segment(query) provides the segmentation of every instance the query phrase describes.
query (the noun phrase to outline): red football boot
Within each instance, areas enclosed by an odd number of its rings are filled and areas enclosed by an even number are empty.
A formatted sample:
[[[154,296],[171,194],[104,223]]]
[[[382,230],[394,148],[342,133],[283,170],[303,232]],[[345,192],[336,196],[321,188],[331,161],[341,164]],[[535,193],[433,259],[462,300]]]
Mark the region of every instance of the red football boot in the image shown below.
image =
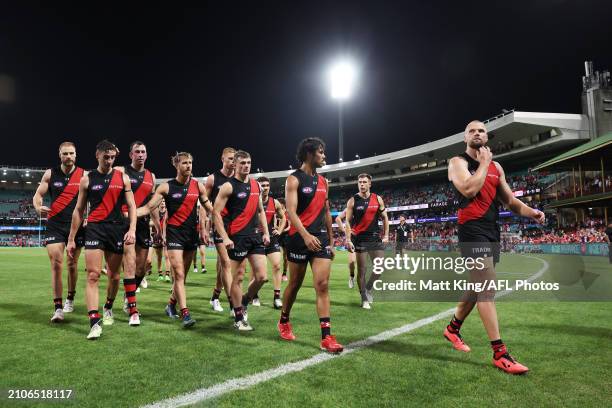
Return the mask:
[[[500,369],[507,373],[515,375],[520,375],[525,373],[529,371],[528,367],[525,366],[516,361],[509,353],[506,353],[498,359],[493,359],[492,361],[495,366]]]
[[[296,336],[293,334],[292,329],[291,323],[287,322],[288,323],[280,323],[280,321],[277,325],[279,332],[281,338],[288,341],[292,341],[296,339]]]
[[[343,346],[337,342],[335,336],[329,335],[327,335],[322,341],[321,339],[321,344],[320,346],[321,350],[326,351],[330,353],[339,353],[343,351]]]
[[[452,343],[453,347],[454,348],[459,351],[466,352],[466,353],[471,351],[470,347],[466,344],[465,343],[459,334],[460,333],[451,333],[447,327],[444,331],[444,336],[448,341]]]

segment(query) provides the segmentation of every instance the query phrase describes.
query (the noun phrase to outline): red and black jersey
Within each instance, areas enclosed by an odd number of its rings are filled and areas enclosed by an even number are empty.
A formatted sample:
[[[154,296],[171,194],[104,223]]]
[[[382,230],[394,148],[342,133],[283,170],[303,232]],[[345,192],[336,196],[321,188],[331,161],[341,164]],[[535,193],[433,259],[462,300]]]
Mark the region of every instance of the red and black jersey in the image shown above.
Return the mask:
[[[123,216],[121,210],[121,205],[124,201],[125,197],[125,187],[123,181],[123,173],[114,169],[108,174],[102,174],[96,169],[89,172],[88,200],[90,211],[87,219],[89,223],[119,223],[123,222]]]
[[[232,186],[232,192],[226,203],[227,215],[224,217],[226,230],[230,237],[237,236],[252,236],[257,234],[259,225],[258,214],[259,202],[261,190],[258,182],[251,177],[246,183],[232,177],[229,181]]]
[[[70,174],[65,174],[62,170],[60,166],[51,169],[51,173],[48,191],[51,199],[50,210],[48,214],[48,221],[63,223],[70,223],[72,218],[72,213],[76,205],[79,189],[80,181],[85,171],[79,167],[75,167]]]
[[[169,189],[168,194],[165,198],[167,213],[167,226],[182,227],[195,230],[197,225],[197,202],[199,198],[199,189],[197,180],[191,178],[184,184],[180,183],[175,179],[168,181]]]
[[[210,200],[213,206],[220,189],[223,184],[230,181],[234,177],[228,177],[223,174],[219,169],[212,174],[214,175],[213,184]],[[227,207],[222,210],[221,215],[224,219],[227,214]]]
[[[213,186],[210,199],[211,203],[214,205],[215,200],[217,196],[222,185],[231,180],[234,177],[228,177],[223,174],[220,170],[218,170],[213,173],[214,178],[213,181]]]
[[[476,196],[472,198],[467,198],[456,190],[456,194],[459,202],[458,219],[458,224],[461,225],[471,221],[478,221],[484,224],[495,226],[498,218],[497,188],[499,185],[500,174],[494,162],[490,162],[484,184]],[[459,156],[467,161],[469,173],[474,174],[477,170],[480,163],[465,152]]]
[[[152,195],[154,185],[153,182],[153,176],[151,172],[146,169],[140,172],[136,170],[130,165],[124,169],[130,180],[135,202],[136,208],[143,206],[148,203]],[[127,205],[123,203],[122,210],[124,213],[128,211]]]
[[[327,180],[322,176],[315,172],[312,177],[300,169],[291,174],[298,179],[297,202],[297,214],[306,230],[312,234],[319,234],[324,228],[325,205],[327,198]],[[295,234],[298,230],[292,225],[289,231],[289,235]]]
[[[357,193],[353,197],[354,201],[353,214],[351,225],[352,234],[356,236],[369,235],[380,235],[380,230],[378,222],[378,216],[383,209],[380,205],[377,194],[371,193],[366,199]]]
[[[275,227],[275,216],[276,212],[275,201],[271,196],[268,196],[268,200],[265,202],[263,202],[264,212],[265,210],[266,219],[268,226],[268,230],[271,234],[272,229]]]

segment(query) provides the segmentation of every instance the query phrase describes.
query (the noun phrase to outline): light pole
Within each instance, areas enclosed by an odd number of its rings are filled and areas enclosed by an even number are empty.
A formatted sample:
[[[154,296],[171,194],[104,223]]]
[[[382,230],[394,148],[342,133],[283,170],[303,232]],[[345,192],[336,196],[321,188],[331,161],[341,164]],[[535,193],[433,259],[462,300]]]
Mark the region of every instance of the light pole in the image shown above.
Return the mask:
[[[339,162],[343,162],[344,150],[343,107],[343,103],[351,97],[356,78],[356,70],[353,63],[347,59],[341,59],[332,64],[329,73],[329,79],[331,87],[331,98],[338,102],[338,131],[339,153]]]

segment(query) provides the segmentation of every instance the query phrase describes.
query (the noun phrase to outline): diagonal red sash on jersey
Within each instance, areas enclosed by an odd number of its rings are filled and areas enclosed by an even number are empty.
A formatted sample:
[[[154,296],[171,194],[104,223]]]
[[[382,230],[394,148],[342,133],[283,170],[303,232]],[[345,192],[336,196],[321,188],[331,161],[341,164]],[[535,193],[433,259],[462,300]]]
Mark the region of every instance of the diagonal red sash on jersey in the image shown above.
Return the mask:
[[[88,222],[99,222],[106,219],[112,211],[115,206],[124,187],[123,178],[123,173],[117,170],[113,170],[113,174],[111,180],[102,200],[98,206],[89,213]]]
[[[65,187],[62,192],[51,205],[50,211],[48,214],[48,220],[64,210],[72,201],[78,193],[79,189],[80,180],[83,175],[84,171],[81,167],[77,167],[71,175],[67,185]]]
[[[471,199],[466,207],[458,209],[458,223],[463,224],[468,221],[478,219],[484,216],[491,206],[496,198],[497,191],[497,187],[499,183],[499,176],[500,174],[494,162],[491,162],[487,170],[487,175],[484,183],[481,189],[475,197]]]
[[[306,228],[311,225],[318,216],[323,208],[325,204],[327,193],[327,186],[325,178],[320,175],[316,175],[318,176],[317,188],[314,195],[312,199],[304,211],[300,214],[298,216],[301,221],[303,226]],[[290,228],[288,235],[292,235],[297,232],[297,228],[292,225]],[[322,184],[325,188],[321,189],[319,188]]]
[[[265,209],[266,219],[267,223],[270,224],[276,212],[274,201],[273,197],[269,197],[268,202]]]
[[[144,201],[151,193],[153,189],[153,182],[152,173],[148,170],[145,169],[145,173],[143,178],[143,182],[139,185],[138,189],[134,191],[134,197],[136,208],[141,207]],[[122,212],[127,212],[128,210],[126,203],[122,207]]]
[[[250,177],[250,183],[251,191],[247,202],[242,212],[234,219],[229,223],[228,228],[228,235],[234,235],[239,232],[249,224],[256,212],[258,207],[259,199],[259,185],[257,181]]]
[[[186,221],[197,202],[199,195],[198,182],[191,177],[187,193],[181,205],[173,215],[168,219],[167,224],[177,227],[181,225]]]
[[[356,235],[362,232],[366,231],[373,221],[378,222],[374,220],[379,209],[379,205],[376,194],[371,193],[369,202],[366,210],[360,222],[356,226],[352,227],[352,233]]]

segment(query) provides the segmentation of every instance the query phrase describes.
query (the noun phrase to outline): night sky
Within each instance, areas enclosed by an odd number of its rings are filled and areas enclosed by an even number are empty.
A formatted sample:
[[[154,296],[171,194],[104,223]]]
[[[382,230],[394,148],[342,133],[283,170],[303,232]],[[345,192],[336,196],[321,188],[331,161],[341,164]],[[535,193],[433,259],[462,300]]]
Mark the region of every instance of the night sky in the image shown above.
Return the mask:
[[[405,148],[459,132],[473,118],[486,119],[506,108],[528,111],[579,113],[584,59],[594,60],[595,69],[612,69],[612,26],[609,2],[541,0],[503,4],[450,1],[419,4],[410,2],[314,3],[231,2],[196,8],[179,8],[177,4],[162,6],[97,3],[99,8],[26,2],[19,6],[5,1],[0,10],[0,133],[2,141],[0,164],[49,166],[57,164],[57,145],[64,140],[76,141],[81,167],[95,168],[94,147],[97,141],[106,137],[123,148],[117,164],[127,161],[127,145],[136,138],[146,141],[149,152],[148,167],[164,178],[176,174],[168,159],[174,150],[192,151],[196,176],[218,168],[220,151],[226,144],[244,149],[253,154],[253,167],[267,171],[284,169],[293,164],[296,144],[303,137],[319,136],[328,142],[328,163],[337,163],[337,109],[324,84],[325,67],[336,55],[349,54],[360,64],[360,85],[345,109],[346,159]]]

